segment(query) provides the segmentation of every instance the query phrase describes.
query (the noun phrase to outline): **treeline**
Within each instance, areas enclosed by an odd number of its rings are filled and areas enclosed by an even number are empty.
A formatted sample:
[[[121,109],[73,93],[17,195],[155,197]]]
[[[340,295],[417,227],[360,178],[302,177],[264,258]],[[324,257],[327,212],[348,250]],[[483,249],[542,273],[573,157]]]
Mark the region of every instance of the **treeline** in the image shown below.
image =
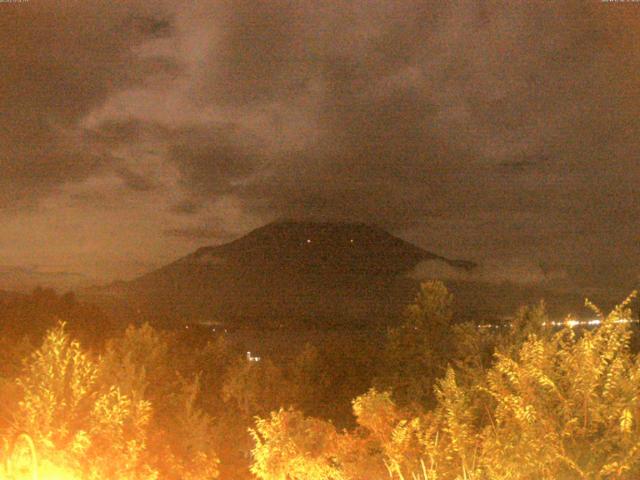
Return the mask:
[[[461,326],[458,351],[450,356],[442,376],[435,381],[432,392],[416,388],[417,396],[395,398],[394,391],[371,390],[352,401],[358,427],[339,432],[329,422],[308,417],[294,409],[282,409],[258,420],[252,432],[256,442],[251,470],[259,479],[358,479],[375,478],[452,480],[465,479],[634,479],[640,477],[640,358],[632,349],[632,328],[622,320],[631,318],[630,298],[607,316],[596,310],[603,323],[595,330],[550,329],[542,307],[522,310],[513,324],[500,333],[483,333]],[[422,350],[442,351],[437,343]],[[414,307],[413,313],[428,311]]]
[[[347,341],[296,347],[297,339],[292,339],[290,353],[252,363],[247,360],[246,349],[224,335],[207,337],[186,329],[159,330],[147,324],[127,326],[69,295],[57,295],[51,290],[36,289],[32,294],[11,296],[4,300],[0,312],[1,341],[0,358],[0,425],[3,437],[11,439],[20,431],[30,432],[42,457],[82,478],[154,478],[214,478],[217,471],[222,478],[248,478],[253,441],[249,431],[256,415],[266,415],[281,407],[296,407],[307,414],[333,420],[342,425],[351,424],[350,399],[369,388],[375,347],[355,347]],[[122,465],[136,465],[135,470],[112,470]],[[105,463],[100,466],[87,461],[101,458]],[[103,420],[94,409],[100,408]]]
[[[257,478],[265,480],[376,479],[555,479],[640,478],[640,360],[634,347],[634,326],[619,321],[630,317],[631,297],[607,316],[596,310],[603,322],[594,330],[552,329],[543,304],[521,309],[510,322],[491,330],[455,321],[452,296],[441,282],[424,283],[399,323],[389,329],[383,342],[327,342],[292,350],[292,355],[251,361],[223,336],[198,343],[181,332],[159,331],[147,325],[105,329],[103,335],[90,320],[93,310],[71,298],[36,292],[30,303],[48,307],[33,331],[16,320],[41,307],[11,304],[0,316],[11,328],[3,334],[0,425],[7,440],[25,431],[34,439],[43,471],[62,472],[68,478],[170,479]],[[69,313],[68,323],[53,319]]]

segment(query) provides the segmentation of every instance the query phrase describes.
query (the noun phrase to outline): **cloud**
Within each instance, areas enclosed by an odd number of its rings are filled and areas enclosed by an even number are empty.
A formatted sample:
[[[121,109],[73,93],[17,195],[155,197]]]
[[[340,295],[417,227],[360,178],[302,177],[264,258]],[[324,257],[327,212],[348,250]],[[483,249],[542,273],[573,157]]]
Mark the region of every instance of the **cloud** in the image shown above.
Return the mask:
[[[195,202],[190,200],[184,200],[172,206],[171,211],[177,214],[184,215],[192,215],[196,213],[200,210],[201,206]]]
[[[222,239],[225,240],[229,238],[225,235],[221,235],[220,232],[204,227],[187,227],[185,228],[178,228],[168,229],[163,232],[164,234],[181,238],[196,239],[218,240]]]
[[[526,258],[501,260],[497,259],[489,259],[471,271],[465,272],[440,262],[429,261],[420,263],[409,276],[420,280],[437,279],[480,282],[497,284],[534,285],[543,285],[556,287],[565,286],[568,279],[568,272],[563,267],[551,267]]]
[[[55,288],[61,291],[82,286],[89,286],[92,280],[84,275],[76,272],[59,271],[41,266],[35,266],[28,267],[8,265],[0,265],[0,289],[7,290],[14,290],[27,291],[37,287],[46,287]]]
[[[159,16],[163,15],[159,2],[117,4],[98,4],[94,2],[70,2],[58,3],[29,2],[2,6],[0,25],[0,41],[3,46],[0,57],[3,68],[0,74],[0,89],[3,93],[3,114],[0,118],[0,207],[33,202],[49,194],[53,188],[67,182],[80,181],[101,168],[106,160],[84,142],[77,125],[81,117],[105,100],[115,90],[139,83],[140,79],[159,67],[153,62],[132,61],[131,48],[147,39],[164,33]]]
[[[159,244],[129,252],[139,261],[157,262],[202,243],[224,239],[277,217],[354,220],[379,224],[437,253],[477,260],[498,257],[508,265],[488,267],[486,278],[542,278],[536,262],[567,265],[570,276],[583,274],[595,282],[614,270],[616,278],[637,277],[632,267],[620,270],[606,265],[639,263],[638,227],[627,220],[640,214],[633,179],[639,177],[638,151],[640,98],[633,80],[640,65],[640,24],[634,6],[588,2],[442,2],[413,0],[265,2],[236,0],[178,5],[167,2],[74,3],[52,4],[33,2],[3,9],[0,32],[2,42],[0,84],[8,104],[0,123],[0,206],[22,217],[23,232],[48,229],[38,209],[58,201],[57,215],[67,215],[69,202],[87,201],[78,222],[91,223],[87,218],[109,216],[108,225],[117,225],[116,213],[105,215],[105,207],[119,213],[129,231],[101,230],[100,246],[114,248],[107,235],[119,235],[118,246],[156,232]],[[78,238],[68,237],[68,249],[77,248]],[[23,255],[22,250],[8,247],[7,255]],[[521,258],[536,258],[533,264],[519,263]],[[19,214],[22,205],[33,211]]]

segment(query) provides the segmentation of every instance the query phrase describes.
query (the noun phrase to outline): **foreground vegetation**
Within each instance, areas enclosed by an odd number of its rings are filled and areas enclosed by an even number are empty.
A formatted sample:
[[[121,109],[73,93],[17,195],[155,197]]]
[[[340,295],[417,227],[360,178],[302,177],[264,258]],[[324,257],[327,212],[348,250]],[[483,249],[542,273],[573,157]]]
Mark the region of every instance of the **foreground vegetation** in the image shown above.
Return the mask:
[[[27,431],[40,457],[41,471],[50,478],[189,479],[337,480],[394,479],[448,480],[567,479],[640,479],[640,358],[636,350],[634,325],[620,321],[631,318],[632,296],[606,316],[593,307],[602,322],[594,329],[552,328],[542,305],[521,309],[511,323],[490,330],[455,321],[451,295],[440,281],[425,283],[399,323],[389,330],[384,345],[348,351],[307,345],[285,361],[250,362],[222,337],[197,346],[176,333],[157,331],[148,325],[131,326],[106,338],[90,338],[84,321],[74,324],[38,322],[44,336],[17,334],[15,326],[3,336],[0,425],[7,440]],[[67,297],[64,303],[83,319],[83,310]],[[87,347],[74,339],[84,337]]]

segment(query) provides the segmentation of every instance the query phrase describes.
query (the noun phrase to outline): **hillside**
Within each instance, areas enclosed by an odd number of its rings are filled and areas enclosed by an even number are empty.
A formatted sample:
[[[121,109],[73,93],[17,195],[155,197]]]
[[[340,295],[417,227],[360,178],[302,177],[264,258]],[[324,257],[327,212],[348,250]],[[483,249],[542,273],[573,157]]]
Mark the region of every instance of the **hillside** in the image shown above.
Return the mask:
[[[346,327],[385,324],[411,299],[417,281],[406,276],[418,263],[427,261],[438,262],[462,271],[470,271],[476,265],[472,262],[448,259],[415,246],[379,228],[362,224],[295,222],[277,222],[261,227],[234,241],[220,246],[205,247],[164,267],[129,282],[121,282],[101,291],[106,295],[115,295],[126,300],[138,310],[166,322],[222,323],[234,327]]]

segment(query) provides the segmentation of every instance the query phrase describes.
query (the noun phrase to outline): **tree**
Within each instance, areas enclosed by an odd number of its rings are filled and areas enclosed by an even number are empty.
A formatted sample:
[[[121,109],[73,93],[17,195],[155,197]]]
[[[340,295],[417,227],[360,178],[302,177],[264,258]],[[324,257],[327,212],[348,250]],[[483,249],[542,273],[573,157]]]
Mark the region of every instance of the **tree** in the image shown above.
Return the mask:
[[[272,413],[266,418],[258,418],[254,429],[250,430],[255,442],[251,471],[261,480],[347,480],[336,463],[337,443],[337,433],[331,425],[324,421],[306,417],[299,411],[282,409]]]
[[[377,383],[384,389],[391,389],[397,401],[402,404],[432,405],[434,400],[433,387],[435,380],[445,372],[448,361],[452,358],[454,338],[452,329],[453,313],[453,297],[441,281],[430,281],[422,284],[413,304],[407,308],[402,324],[398,327],[389,330],[385,355],[385,362]]]
[[[271,360],[267,359],[256,362],[249,362],[245,357],[239,357],[228,371],[223,384],[223,397],[227,403],[231,403],[243,419],[249,419],[256,415],[264,415],[282,406],[292,406],[295,400],[295,386],[289,383],[282,372]]]
[[[495,352],[514,359],[517,354],[518,350],[530,335],[535,335],[539,338],[550,339],[553,332],[553,327],[546,311],[546,304],[542,301],[535,305],[520,307],[513,318],[507,319],[501,323],[493,324],[493,328],[482,328],[470,321],[452,326],[452,335],[455,340],[451,346],[450,361],[452,365],[456,367],[456,378],[457,382],[467,386],[485,376],[486,372],[492,365]]]
[[[629,480],[640,477],[640,356],[631,352],[631,330],[625,319],[632,318],[629,309],[632,296],[606,317],[598,312],[602,326],[577,332],[568,326],[555,333],[530,331],[521,341],[506,349],[496,348],[493,362],[484,369],[474,369],[464,382],[460,382],[453,366],[436,382],[434,407],[425,411],[408,410],[398,406],[389,393],[372,390],[353,401],[359,427],[337,435],[328,423],[281,411],[257,422],[255,471],[264,479],[311,478],[285,476],[298,466],[312,460],[323,468],[331,468],[329,478],[383,478],[379,468],[384,465],[391,479],[454,480],[614,479]]]
[[[33,353],[26,364],[24,371],[17,381],[21,398],[14,413],[10,435],[26,431],[33,439],[40,454],[57,464],[65,466],[87,478],[118,478],[136,480],[148,480],[156,478],[156,472],[143,461],[148,426],[151,413],[151,404],[143,400],[135,401],[123,394],[116,385],[99,384],[99,367],[65,331],[65,324],[61,323],[48,332],[40,348]]]
[[[175,350],[174,337],[157,331],[147,324],[138,327],[129,326],[122,336],[109,340],[101,360],[101,381],[116,383],[130,398],[149,400],[154,407],[152,420],[149,430],[149,460],[160,472],[163,479],[192,479],[207,480],[217,477],[219,460],[213,448],[214,428],[212,418],[199,407],[201,388],[199,372],[189,377],[177,370],[179,362],[173,357]]]
[[[289,382],[295,390],[293,397],[296,405],[304,414],[315,416],[325,416],[329,406],[339,400],[334,397],[329,399],[332,374],[336,375],[335,369],[332,373],[326,363],[326,359],[322,357],[320,351],[314,346],[306,343],[304,347],[293,360],[287,372]]]

